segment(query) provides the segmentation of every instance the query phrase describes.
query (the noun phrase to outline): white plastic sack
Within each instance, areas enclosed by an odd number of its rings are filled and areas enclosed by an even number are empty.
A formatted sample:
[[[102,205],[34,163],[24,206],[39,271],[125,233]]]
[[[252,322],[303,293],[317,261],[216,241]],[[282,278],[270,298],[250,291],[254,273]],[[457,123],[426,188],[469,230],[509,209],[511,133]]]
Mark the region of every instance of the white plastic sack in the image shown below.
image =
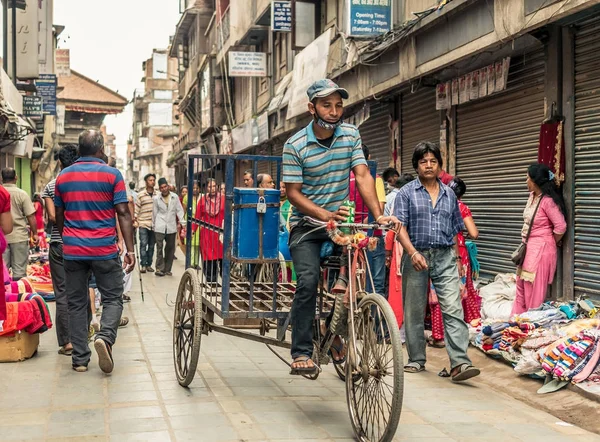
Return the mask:
[[[522,349],[522,355],[518,362],[514,368],[516,372],[522,375],[528,375],[536,373],[542,369],[542,365],[539,361],[538,355],[536,351]]]
[[[516,294],[516,274],[498,274],[492,283],[480,289],[480,295],[482,299],[481,313],[482,319],[491,319],[499,321],[507,321],[510,317],[512,307]]]

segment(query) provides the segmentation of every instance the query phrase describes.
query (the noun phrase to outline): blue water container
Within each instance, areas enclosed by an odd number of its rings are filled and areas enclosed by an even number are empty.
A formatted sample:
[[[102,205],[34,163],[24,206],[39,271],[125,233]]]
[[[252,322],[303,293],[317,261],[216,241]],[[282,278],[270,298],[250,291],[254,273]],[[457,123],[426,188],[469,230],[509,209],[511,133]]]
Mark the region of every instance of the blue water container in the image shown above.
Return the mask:
[[[270,189],[246,188],[234,188],[234,210],[232,258],[253,260],[260,259],[278,259],[279,212],[280,190]],[[258,213],[257,208],[262,193],[266,207],[265,213]],[[260,256],[259,247],[261,236],[262,238],[262,256]]]

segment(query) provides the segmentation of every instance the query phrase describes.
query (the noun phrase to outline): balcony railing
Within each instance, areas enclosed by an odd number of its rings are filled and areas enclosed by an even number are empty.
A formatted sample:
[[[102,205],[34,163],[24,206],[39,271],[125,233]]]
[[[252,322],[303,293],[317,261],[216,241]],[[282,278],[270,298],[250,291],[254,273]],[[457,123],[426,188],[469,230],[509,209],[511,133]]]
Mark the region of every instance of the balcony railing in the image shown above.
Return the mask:
[[[217,26],[217,37],[218,49],[221,50],[229,38],[230,34],[230,7],[225,12],[221,20]]]

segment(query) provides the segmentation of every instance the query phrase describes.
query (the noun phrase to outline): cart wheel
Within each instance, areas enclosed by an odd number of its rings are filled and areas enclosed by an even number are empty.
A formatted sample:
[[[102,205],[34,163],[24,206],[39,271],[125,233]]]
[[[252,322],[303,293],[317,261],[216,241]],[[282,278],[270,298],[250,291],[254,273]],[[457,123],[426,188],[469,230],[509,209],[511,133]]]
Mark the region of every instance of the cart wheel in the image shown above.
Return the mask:
[[[354,329],[350,331],[348,359],[346,363],[346,389],[349,412],[354,432],[360,442],[388,442],[393,439],[400,419],[403,395],[403,360],[402,347],[398,325],[394,313],[384,297],[376,294],[370,294],[362,299],[355,314]]]
[[[202,301],[200,284],[196,272],[192,269],[187,269],[180,282],[174,311],[173,332],[173,353],[176,376],[180,385],[186,387],[191,383],[195,375],[200,350],[202,326]]]

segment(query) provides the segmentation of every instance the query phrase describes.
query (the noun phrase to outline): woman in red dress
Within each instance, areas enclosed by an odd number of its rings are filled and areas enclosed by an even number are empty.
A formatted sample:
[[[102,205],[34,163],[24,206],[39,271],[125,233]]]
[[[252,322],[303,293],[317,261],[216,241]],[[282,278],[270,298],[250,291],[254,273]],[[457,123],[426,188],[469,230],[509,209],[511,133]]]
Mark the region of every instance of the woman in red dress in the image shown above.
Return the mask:
[[[200,250],[204,273],[207,282],[217,282],[223,257],[223,247],[218,230],[212,230],[210,227],[202,226],[200,233]],[[224,221],[225,209],[225,196],[220,193],[215,179],[209,179],[207,183],[207,193],[199,198],[195,214],[196,218],[205,223],[218,229],[222,229]],[[194,225],[193,232],[195,232],[198,226]]]
[[[461,278],[461,283],[460,288],[465,322],[469,323],[474,320],[480,318],[481,299],[473,283],[473,279],[472,268],[463,232],[459,232],[457,236],[459,252],[463,266],[466,270],[465,277]],[[431,311],[431,317],[432,335],[429,344],[434,347],[444,347],[444,328],[442,314],[433,285],[430,286],[429,303]],[[478,238],[479,233],[472,216],[470,209],[460,200],[466,191],[466,185],[460,178],[455,177],[447,184],[455,193],[458,199],[458,204],[469,238],[474,240]]]
[[[46,238],[45,232],[44,211],[44,204],[41,197],[39,193],[35,193],[33,197],[33,203],[35,210],[35,215],[37,227],[37,232],[39,240],[39,249],[48,249],[48,244]]]

